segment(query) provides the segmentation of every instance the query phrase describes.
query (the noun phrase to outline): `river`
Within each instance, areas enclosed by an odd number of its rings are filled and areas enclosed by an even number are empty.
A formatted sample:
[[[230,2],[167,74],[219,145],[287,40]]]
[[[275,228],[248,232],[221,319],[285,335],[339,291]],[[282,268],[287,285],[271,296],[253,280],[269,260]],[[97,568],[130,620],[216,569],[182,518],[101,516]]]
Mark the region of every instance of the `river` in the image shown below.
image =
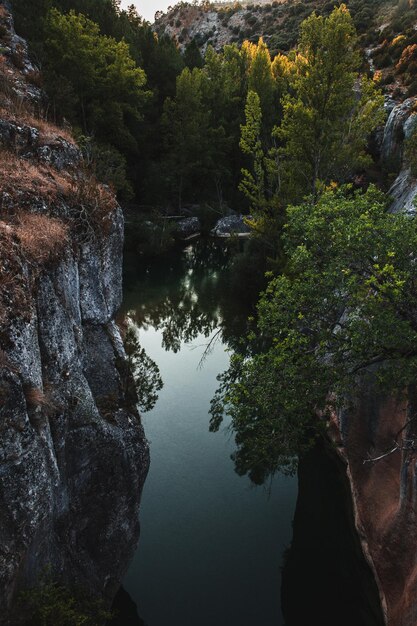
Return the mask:
[[[151,447],[151,467],[144,489],[141,510],[141,535],[138,549],[124,581],[124,587],[136,604],[146,626],[284,626],[282,607],[286,610],[286,626],[306,626],[310,623],[358,626],[376,626],[381,624],[375,585],[361,554],[353,531],[345,495],[331,494],[335,481],[328,481],[331,471],[328,466],[311,481],[302,502],[298,502],[296,520],[298,538],[290,552],[298,489],[297,478],[278,474],[267,486],[254,487],[247,478],[236,475],[231,457],[234,447],[233,436],[226,424],[218,433],[209,433],[209,405],[217,385],[216,376],[228,367],[228,348],[244,330],[248,304],[236,300],[228,274],[231,252],[226,246],[198,242],[148,264],[143,263],[128,273],[124,308],[137,327],[142,347],[159,366],[164,384],[155,407],[143,416],[145,431]],[[338,602],[349,603],[350,609],[336,619]],[[312,473],[308,461],[304,465],[304,485]],[[322,502],[316,510],[311,506],[315,499]],[[330,587],[332,597],[326,596],[326,586]],[[281,578],[285,559],[284,585]]]

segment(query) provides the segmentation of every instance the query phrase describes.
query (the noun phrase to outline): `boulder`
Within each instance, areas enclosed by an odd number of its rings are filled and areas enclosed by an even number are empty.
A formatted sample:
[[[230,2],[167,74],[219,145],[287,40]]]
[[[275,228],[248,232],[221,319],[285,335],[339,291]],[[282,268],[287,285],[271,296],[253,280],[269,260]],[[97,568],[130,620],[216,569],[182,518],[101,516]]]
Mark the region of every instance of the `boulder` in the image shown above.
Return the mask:
[[[211,232],[212,236],[224,238],[231,237],[232,235],[240,237],[248,237],[252,231],[245,221],[246,218],[251,219],[251,216],[235,215],[231,215],[219,219]]]

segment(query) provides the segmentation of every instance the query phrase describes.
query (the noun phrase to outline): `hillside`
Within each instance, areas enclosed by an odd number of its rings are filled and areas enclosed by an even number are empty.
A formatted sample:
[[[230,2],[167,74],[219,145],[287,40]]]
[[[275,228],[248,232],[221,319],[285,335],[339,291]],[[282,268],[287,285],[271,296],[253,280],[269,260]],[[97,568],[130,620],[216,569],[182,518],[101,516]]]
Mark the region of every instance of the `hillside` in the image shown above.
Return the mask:
[[[262,36],[274,56],[279,51],[287,51],[296,44],[300,23],[314,11],[323,15],[329,15],[336,4],[325,0],[276,0],[272,2],[254,3],[231,3],[219,4],[206,2],[199,5],[180,2],[165,13],[157,13],[154,27],[158,35],[165,34],[176,39],[182,49],[194,40],[203,53],[209,44],[219,51],[225,44],[232,43],[241,44],[245,39],[255,42]],[[391,0],[384,1],[376,0],[347,0],[347,4],[354,18],[355,24],[366,40],[376,38],[381,25],[391,20],[391,16],[397,7],[398,11],[402,10],[398,3]],[[408,2],[403,11],[407,12]]]

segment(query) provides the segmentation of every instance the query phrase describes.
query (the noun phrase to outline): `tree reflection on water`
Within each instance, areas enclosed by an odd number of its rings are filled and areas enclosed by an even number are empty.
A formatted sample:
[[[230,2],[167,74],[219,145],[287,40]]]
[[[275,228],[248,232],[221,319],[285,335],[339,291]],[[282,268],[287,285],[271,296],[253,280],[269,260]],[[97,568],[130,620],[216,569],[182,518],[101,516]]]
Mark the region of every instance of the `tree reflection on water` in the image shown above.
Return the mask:
[[[217,328],[220,333],[216,336],[233,347],[246,333],[246,320],[251,311],[250,297],[245,298],[245,290],[240,289],[239,296],[243,293],[243,297],[233,297],[239,277],[234,274],[232,261],[238,249],[239,242],[221,243],[201,240],[179,251],[177,250],[169,255],[154,259],[144,266],[137,268],[130,266],[127,271],[125,279],[126,290],[125,299],[125,310],[139,328],[147,329],[151,327],[162,332],[163,347],[168,351],[179,352],[182,343],[189,343],[202,335],[208,339]]]

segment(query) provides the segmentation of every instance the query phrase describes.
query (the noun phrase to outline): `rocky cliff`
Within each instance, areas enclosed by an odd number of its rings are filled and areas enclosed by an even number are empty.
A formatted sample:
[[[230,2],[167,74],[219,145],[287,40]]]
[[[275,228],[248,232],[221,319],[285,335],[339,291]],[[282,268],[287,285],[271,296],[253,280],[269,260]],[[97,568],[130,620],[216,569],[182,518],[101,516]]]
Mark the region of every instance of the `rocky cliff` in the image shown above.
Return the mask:
[[[148,448],[136,409],[124,398],[125,351],[115,317],[122,300],[123,215],[110,191],[99,184],[83,165],[81,155],[69,133],[44,121],[40,115],[43,103],[38,70],[29,63],[25,42],[15,35],[8,5],[0,1],[0,31],[2,54],[0,61],[0,479],[0,624],[16,624],[18,620],[18,592],[24,586],[35,583],[45,565],[64,581],[78,584],[111,602],[135,548],[139,535],[138,512],[141,491],[148,467]]]
[[[352,492],[356,525],[366,558],[371,566],[378,586],[386,624],[390,626],[417,626],[417,560],[416,556],[417,534],[416,504],[417,498],[417,442],[414,423],[409,421],[415,413],[415,401],[408,392],[398,398],[387,398],[368,387],[357,400],[354,409],[343,412],[335,418],[331,429],[334,442],[345,465]],[[414,214],[417,191],[417,182],[404,159],[404,143],[417,123],[416,96],[396,104],[388,101],[389,114],[382,138],[381,149],[381,169],[386,171],[395,166],[399,172],[390,189],[392,211],[406,211]]]

